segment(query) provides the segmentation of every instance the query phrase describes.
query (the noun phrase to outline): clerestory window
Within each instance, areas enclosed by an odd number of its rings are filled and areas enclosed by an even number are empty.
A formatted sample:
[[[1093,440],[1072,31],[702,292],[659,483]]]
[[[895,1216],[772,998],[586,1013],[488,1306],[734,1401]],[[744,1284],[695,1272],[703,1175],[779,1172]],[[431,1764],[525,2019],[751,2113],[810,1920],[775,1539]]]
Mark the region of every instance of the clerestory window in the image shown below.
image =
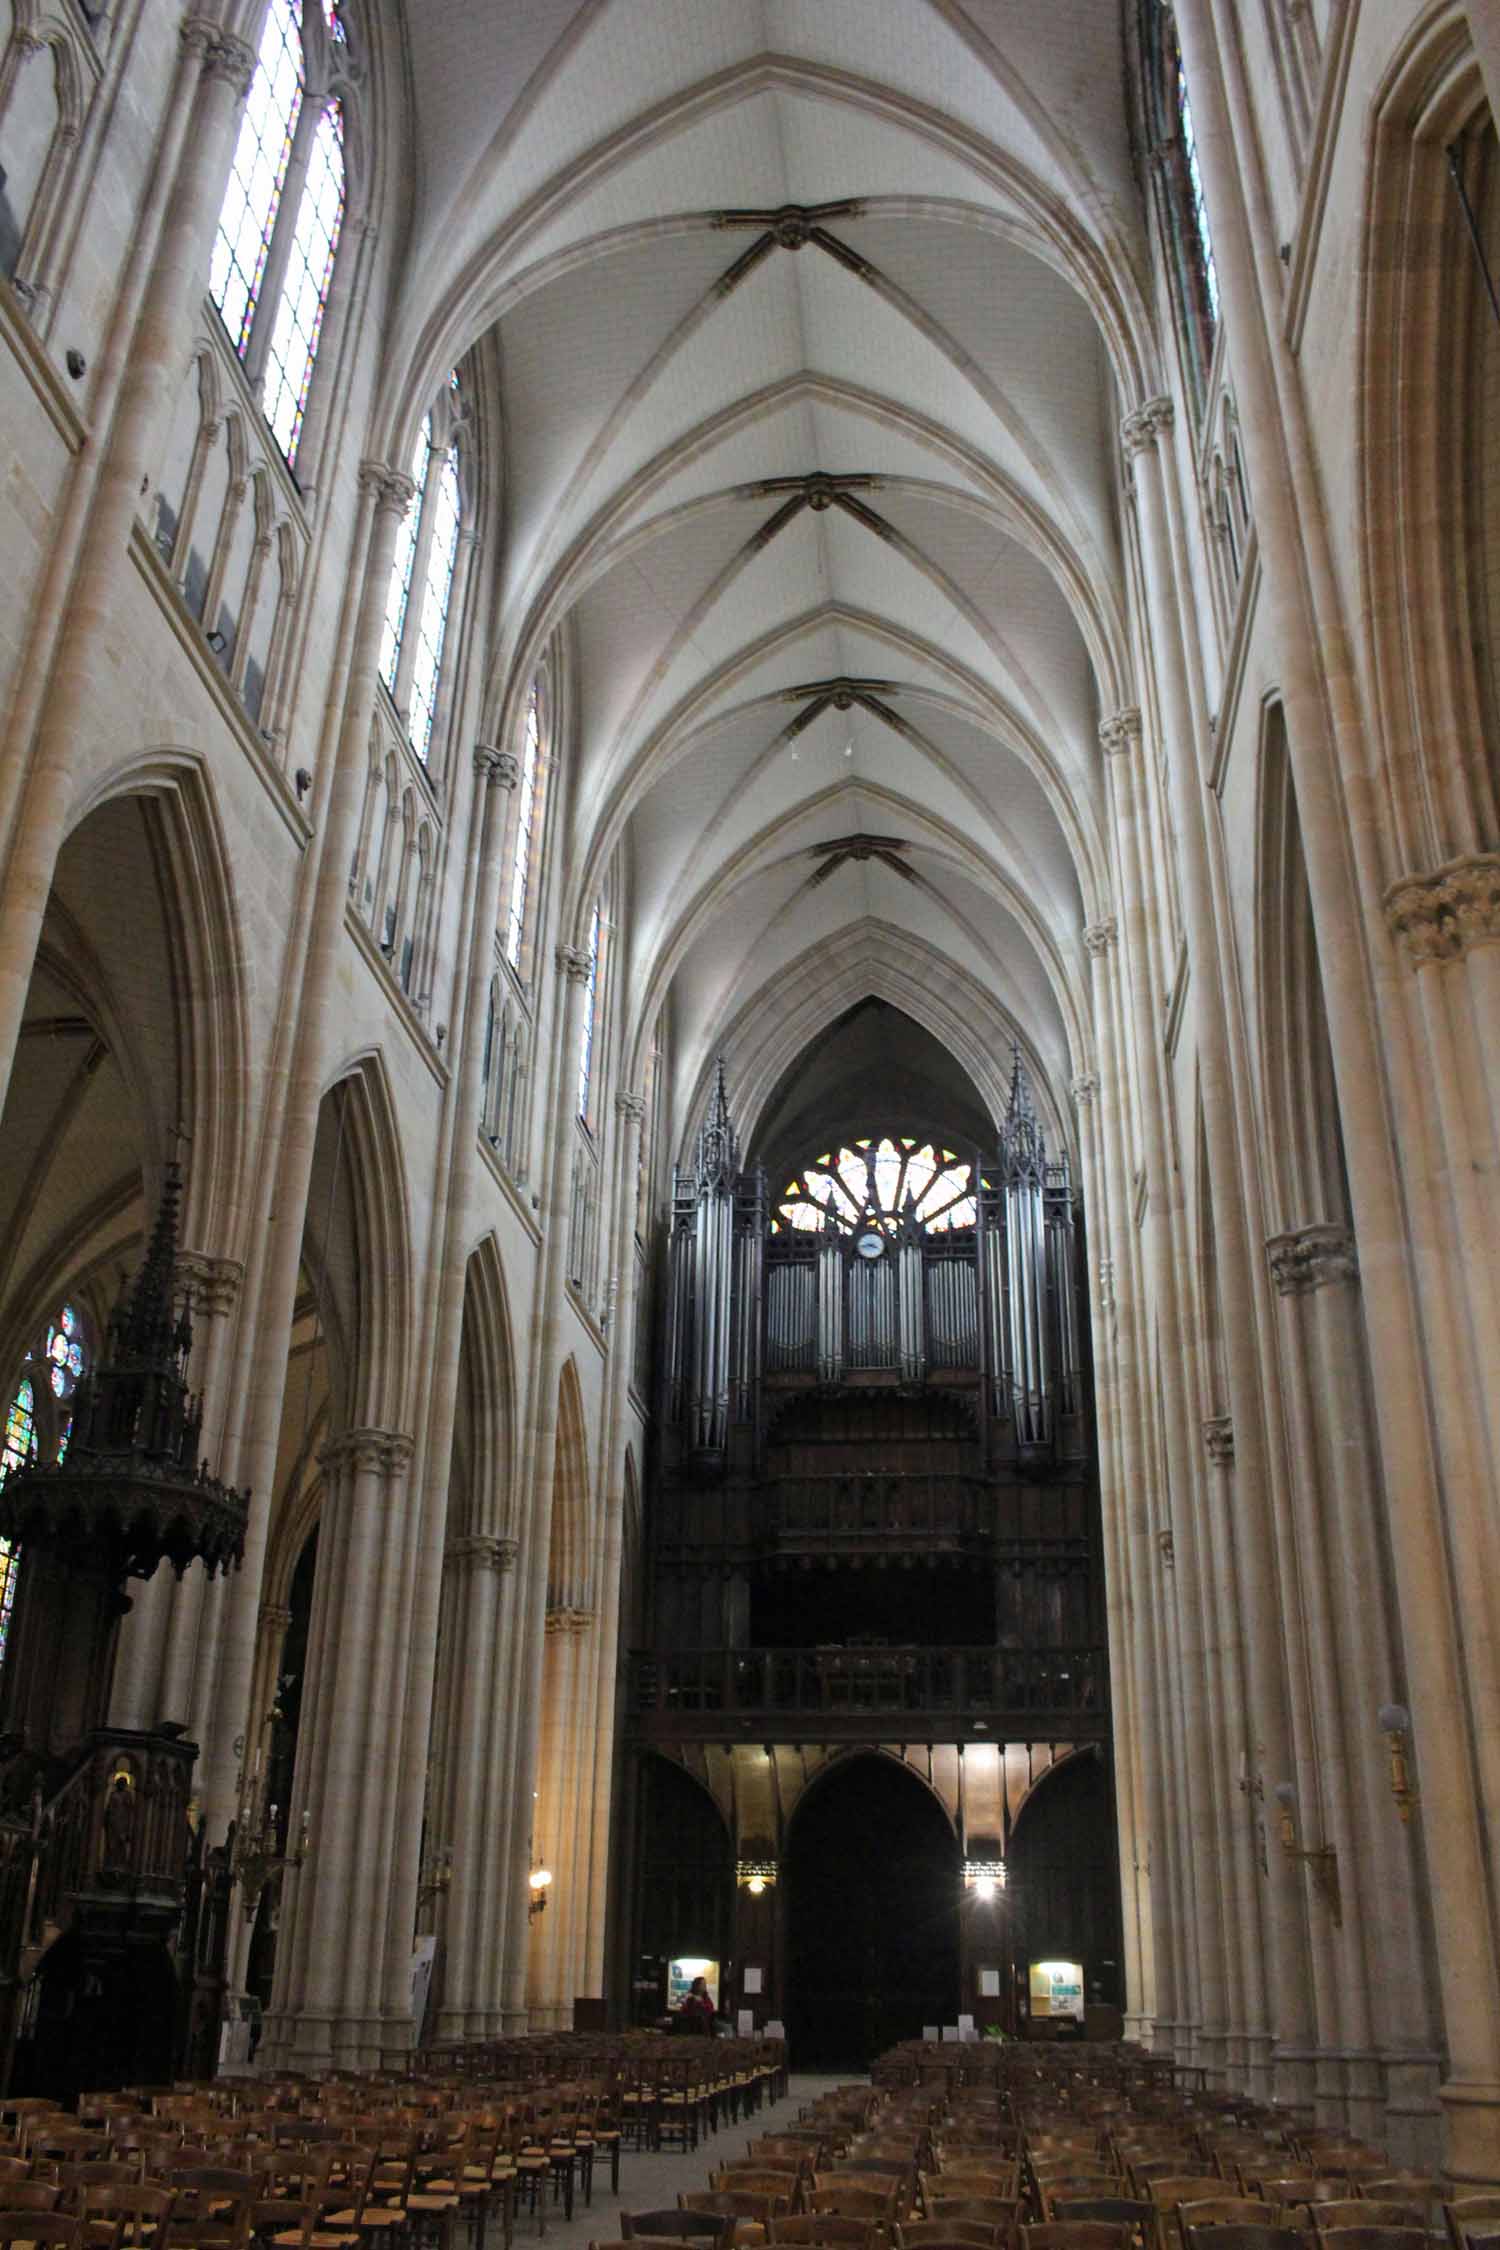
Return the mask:
[[[333,85],[348,36],[336,7],[304,13],[297,0],[270,0],[219,218],[210,265],[210,292],[238,354],[260,387],[263,411],[289,466],[297,460],[345,213],[346,183],[343,104]]]

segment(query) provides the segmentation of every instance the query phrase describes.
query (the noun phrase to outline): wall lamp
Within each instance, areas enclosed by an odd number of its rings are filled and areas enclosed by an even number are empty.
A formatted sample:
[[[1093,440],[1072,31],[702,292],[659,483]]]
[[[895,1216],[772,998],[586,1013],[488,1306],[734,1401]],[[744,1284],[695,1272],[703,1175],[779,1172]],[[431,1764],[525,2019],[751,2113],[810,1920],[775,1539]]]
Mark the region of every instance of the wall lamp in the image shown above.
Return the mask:
[[[528,1906],[528,1918],[533,1919],[544,1911],[547,1904],[547,1892],[553,1880],[552,1872],[544,1866],[537,1866],[531,1870],[528,1879],[530,1894]]]
[[[1316,1889],[1324,1899],[1335,1927],[1342,1927],[1342,1907],[1336,1847],[1327,1844],[1311,1847],[1299,1847],[1295,1819],[1296,1787],[1289,1781],[1276,1783],[1273,1793],[1280,1808],[1280,1841],[1287,1858],[1307,1866]]]
[[[1420,1790],[1411,1782],[1408,1761],[1411,1721],[1406,1706],[1390,1703],[1382,1706],[1378,1714],[1378,1723],[1385,1737],[1390,1761],[1390,1785],[1403,1824],[1410,1821],[1412,1808],[1420,1803]]]
[[[760,1897],[768,1890],[775,1887],[778,1877],[778,1863],[773,1859],[759,1860],[741,1860],[736,1863],[736,1883],[753,1897]]]
[[[992,1904],[1005,1889],[1007,1882],[1006,1862],[1002,1859],[967,1859],[963,1862],[962,1877],[964,1889],[980,1904]]]
[[[419,1873],[417,1901],[419,1907],[447,1891],[451,1887],[453,1872],[453,1855],[451,1847],[440,1846],[425,1854]]]

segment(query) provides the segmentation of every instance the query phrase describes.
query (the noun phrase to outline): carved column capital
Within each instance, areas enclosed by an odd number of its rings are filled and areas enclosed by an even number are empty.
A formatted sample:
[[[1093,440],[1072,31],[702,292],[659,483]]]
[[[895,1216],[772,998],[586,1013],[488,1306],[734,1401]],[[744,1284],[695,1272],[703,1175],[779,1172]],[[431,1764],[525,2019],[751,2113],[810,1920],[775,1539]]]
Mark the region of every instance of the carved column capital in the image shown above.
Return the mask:
[[[258,1627],[267,1639],[273,1639],[287,1630],[292,1620],[292,1612],[289,1606],[262,1602],[258,1615]]]
[[[1106,757],[1128,756],[1140,741],[1142,734],[1142,716],[1138,706],[1125,707],[1099,721],[1098,738]]]
[[[1070,1082],[1070,1093],[1075,1104],[1081,1106],[1091,1103],[1097,1095],[1099,1082],[1097,1075],[1091,1071],[1084,1071],[1075,1075]]]
[[[1383,899],[1389,928],[1414,967],[1457,958],[1476,947],[1500,942],[1500,853],[1480,853],[1452,859],[1429,874],[1406,877],[1390,886]]]
[[[177,1254],[176,1273],[179,1281],[186,1286],[192,1312],[216,1316],[232,1310],[244,1277],[244,1267],[240,1261],[185,1249]]]
[[[1109,915],[1086,927],[1082,934],[1085,950],[1091,958],[1102,958],[1118,941],[1118,924],[1115,916]]]
[[[1330,1283],[1357,1280],[1359,1271],[1354,1237],[1343,1227],[1319,1223],[1271,1237],[1266,1244],[1272,1278],[1282,1296],[1306,1293]]]
[[[1160,395],[1147,400],[1123,418],[1121,424],[1121,438],[1127,456],[1131,458],[1155,447],[1159,434],[1172,428],[1175,413],[1170,398]]]
[[[587,982],[591,967],[591,959],[587,950],[566,945],[558,945],[556,956],[559,972],[570,982],[582,984]]]
[[[1232,1419],[1228,1414],[1205,1419],[1202,1425],[1203,1437],[1210,1462],[1216,1467],[1227,1468],[1232,1466],[1234,1457],[1234,1439]]]
[[[487,1534],[471,1534],[456,1539],[449,1543],[445,1560],[456,1568],[473,1571],[489,1570],[502,1575],[513,1568],[518,1554],[518,1544],[515,1540]]]
[[[237,98],[243,98],[247,94],[254,75],[257,58],[255,50],[246,42],[232,35],[221,33],[214,38],[203,60],[203,75],[207,78],[221,81],[231,86]]]
[[[415,495],[416,486],[410,476],[373,459],[365,459],[359,464],[358,479],[360,489],[373,497],[376,513],[391,512],[401,519],[405,516]]]
[[[374,1469],[391,1476],[404,1474],[411,1462],[415,1445],[408,1434],[373,1428],[355,1428],[333,1436],[321,1450],[318,1457],[326,1471],[348,1468],[356,1471]]]
[[[482,776],[487,787],[498,787],[511,791],[518,785],[520,773],[519,759],[515,753],[481,742],[474,749],[474,765],[476,773]]]
[[[643,1094],[628,1090],[617,1093],[615,1100],[616,1114],[628,1124],[639,1126],[644,1120],[646,1102]]]
[[[205,17],[190,14],[179,24],[179,38],[182,49],[189,57],[205,60],[221,37],[221,26]],[[30,52],[39,42],[34,33],[18,27],[14,37],[22,53]]]
[[[1171,1528],[1167,1527],[1158,1531],[1156,1535],[1157,1546],[1164,1566],[1173,1567],[1175,1560],[1174,1534]]]

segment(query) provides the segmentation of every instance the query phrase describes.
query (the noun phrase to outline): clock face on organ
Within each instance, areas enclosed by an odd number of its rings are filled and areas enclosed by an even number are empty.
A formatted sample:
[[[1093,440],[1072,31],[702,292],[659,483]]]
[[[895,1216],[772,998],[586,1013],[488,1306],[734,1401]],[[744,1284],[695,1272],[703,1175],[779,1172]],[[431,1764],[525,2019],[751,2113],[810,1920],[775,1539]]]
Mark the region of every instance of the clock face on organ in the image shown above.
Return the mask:
[[[881,1232],[871,1229],[860,1234],[853,1246],[862,1257],[872,1260],[881,1256],[885,1247],[885,1238]]]

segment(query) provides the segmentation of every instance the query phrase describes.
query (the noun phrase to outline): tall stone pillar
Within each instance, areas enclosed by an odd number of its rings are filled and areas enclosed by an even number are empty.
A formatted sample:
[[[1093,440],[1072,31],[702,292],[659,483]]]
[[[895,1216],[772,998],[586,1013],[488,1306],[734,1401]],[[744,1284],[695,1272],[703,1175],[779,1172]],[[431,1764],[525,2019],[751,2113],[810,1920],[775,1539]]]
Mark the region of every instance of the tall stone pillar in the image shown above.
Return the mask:
[[[535,1796],[538,1742],[543,1710],[543,1675],[552,1511],[557,1469],[556,1454],[563,1304],[569,1212],[570,1155],[573,1145],[574,1067],[579,1045],[590,966],[585,949],[559,945],[556,958],[563,996],[557,1019],[543,1258],[527,1445],[530,1477],[518,1598],[511,1694],[516,1729],[506,1789],[509,1808],[511,1882],[500,1910],[505,1945],[501,2006],[507,2031],[522,2024],[530,1979],[525,1854]]]
[[[1225,1333],[1225,1372],[1236,1437],[1236,1517],[1208,1527],[1207,1550],[1220,1566],[1211,1599],[1216,1631],[1242,1650],[1257,1731],[1272,1758],[1283,1754],[1287,1734],[1305,1746],[1310,1725],[1303,1687],[1305,1664],[1294,1543],[1287,1526],[1284,1479],[1265,1435],[1265,1399],[1274,1382],[1274,1361],[1263,1340],[1245,1213],[1253,1184],[1241,1161],[1245,1141],[1221,995],[1220,946],[1175,551],[1173,495],[1161,444],[1174,425],[1171,400],[1157,397],[1126,417],[1121,430],[1134,472],[1139,544],[1150,626],[1149,640],[1161,698],[1163,739],[1193,972],[1190,993],[1218,1255],[1219,1306]],[[1266,1874],[1279,2050],[1278,2089],[1282,2097],[1304,2106],[1311,2092],[1306,2062],[1308,1973],[1319,1982],[1319,1955],[1307,1952],[1305,1914],[1283,1868],[1273,1866]],[[1209,1783],[1216,1796],[1233,1789],[1233,1775],[1215,1769]],[[1232,1821],[1228,1831],[1242,1849],[1243,1834]]]
[[[399,1714],[404,1673],[397,1652],[401,1618],[395,1582],[405,1543],[411,1440],[401,1433],[359,1428],[331,1441],[322,1457],[327,1483],[291,1815],[293,1836],[307,1812],[310,1848],[305,1864],[294,1876],[290,1916],[285,1898],[266,2048],[276,2067],[310,2071],[378,2067],[388,2034],[380,2012],[379,1950],[383,1938],[397,1796],[387,1756]]]
[[[338,747],[326,788],[320,850],[313,870],[311,912],[298,989],[285,995],[297,1014],[273,1175],[266,1198],[266,1237],[256,1320],[246,1324],[239,1379],[241,1426],[235,1473],[253,1494],[243,1567],[222,1605],[220,1631],[203,1656],[196,1694],[211,1719],[205,1727],[202,1787],[211,1834],[221,1834],[238,1806],[234,1743],[246,1722],[295,1297],[321,1099],[338,1035],[335,1000],[343,952],[350,865],[360,817],[387,593],[398,528],[414,494],[410,478],[367,460],[359,472],[368,521],[353,545],[366,559]]]
[[[1266,1249],[1280,1299],[1288,1368],[1296,1372],[1288,1391],[1304,1554],[1314,1565],[1309,1593],[1324,1615],[1319,1780],[1332,1779],[1339,1816],[1330,1838],[1337,1852],[1343,1928],[1336,1934],[1346,2000],[1339,2050],[1326,2074],[1328,2116],[1412,2162],[1431,2163],[1439,2156],[1439,2062],[1412,1837],[1391,1798],[1386,1748],[1378,1725],[1381,1706],[1404,1703],[1407,1691],[1394,1625],[1395,1597],[1381,1524],[1383,1504],[1368,1401],[1356,1250],[1352,1235],[1339,1224],[1315,1224],[1274,1237]],[[1303,1825],[1317,1815],[1314,1803],[1303,1802]]]
[[[482,1980],[484,1927],[490,1911],[495,1870],[495,1833],[488,1766],[491,1733],[505,1733],[501,1689],[502,1616],[506,1587],[517,1553],[515,1542],[488,1534],[468,1534],[451,1541],[448,1551],[455,1638],[447,1666],[450,1694],[447,1754],[445,1841],[452,1853],[452,1882],[442,1906],[441,1925],[446,1954],[437,2035],[443,2039],[485,2036],[488,1999]]]

